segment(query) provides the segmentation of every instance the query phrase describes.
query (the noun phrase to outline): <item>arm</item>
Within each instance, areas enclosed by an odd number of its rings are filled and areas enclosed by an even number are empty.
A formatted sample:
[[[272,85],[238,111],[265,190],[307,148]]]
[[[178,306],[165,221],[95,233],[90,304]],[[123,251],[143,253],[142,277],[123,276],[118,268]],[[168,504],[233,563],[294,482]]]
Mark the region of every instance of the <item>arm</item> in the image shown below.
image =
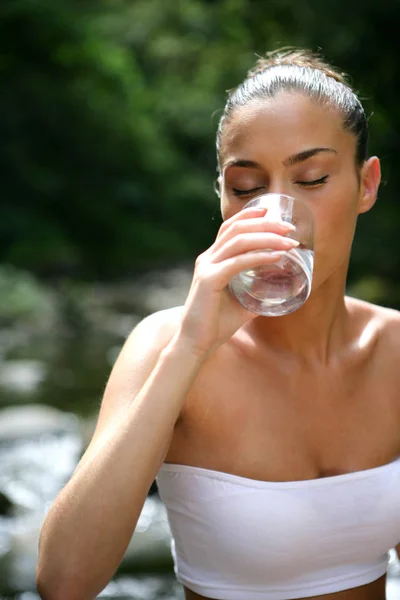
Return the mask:
[[[171,326],[165,326],[165,314],[159,313],[144,320],[130,336],[114,368],[106,388],[95,432],[90,444],[70,480],[57,497],[43,524],[40,537],[37,576],[37,586],[43,600],[87,600],[96,596],[110,580],[121,560],[133,533],[149,488],[166,454],[184,399],[202,363],[201,359],[193,355],[178,338],[171,342],[173,334]]]
[[[54,502],[43,524],[40,537],[37,586],[43,600],[90,600],[104,588],[119,565],[134,530],[149,488],[166,455],[186,397],[204,361],[245,323],[256,318],[233,299],[227,287],[232,276],[245,269],[277,261],[277,257],[267,249],[286,251],[296,243],[286,237],[287,225],[263,219],[267,209],[247,208],[222,223],[216,242],[197,259],[192,283],[184,308],[154,314],[139,324],[127,342],[112,372],[106,389],[93,439],[71,478]]]

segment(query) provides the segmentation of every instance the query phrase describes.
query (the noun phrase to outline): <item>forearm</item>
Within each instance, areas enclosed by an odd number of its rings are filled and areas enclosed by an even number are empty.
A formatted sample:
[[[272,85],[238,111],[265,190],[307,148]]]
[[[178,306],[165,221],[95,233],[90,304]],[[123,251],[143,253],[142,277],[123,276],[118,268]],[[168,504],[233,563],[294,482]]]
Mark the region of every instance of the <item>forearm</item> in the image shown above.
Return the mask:
[[[55,501],[43,525],[40,542],[40,557],[38,569],[38,588],[53,590],[50,599],[87,600],[95,597],[110,580],[121,560],[134,530],[149,488],[163,461],[185,398],[203,362],[179,343],[171,343],[162,353],[153,371],[138,395],[132,401],[123,417],[114,422],[98,440]]]

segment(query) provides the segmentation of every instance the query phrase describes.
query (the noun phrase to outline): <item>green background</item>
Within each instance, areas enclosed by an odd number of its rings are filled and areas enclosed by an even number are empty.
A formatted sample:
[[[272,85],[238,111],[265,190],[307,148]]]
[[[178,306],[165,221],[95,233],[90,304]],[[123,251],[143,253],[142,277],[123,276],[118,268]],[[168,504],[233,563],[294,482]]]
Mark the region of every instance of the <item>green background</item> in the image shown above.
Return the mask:
[[[400,2],[391,0],[354,2],[335,0],[295,2],[291,0],[134,0],[85,0],[12,0],[0,4],[0,261],[47,279],[106,280],[126,278],[153,268],[191,260],[212,243],[221,220],[213,185],[216,176],[215,133],[227,91],[239,83],[257,55],[286,44],[320,49],[328,60],[350,74],[352,82],[364,102],[370,121],[370,151],[382,159],[383,182],[375,209],[360,218],[354,246],[349,280],[356,295],[392,306],[400,305],[398,236],[399,206],[395,176],[399,147],[400,105],[398,99],[398,74]]]

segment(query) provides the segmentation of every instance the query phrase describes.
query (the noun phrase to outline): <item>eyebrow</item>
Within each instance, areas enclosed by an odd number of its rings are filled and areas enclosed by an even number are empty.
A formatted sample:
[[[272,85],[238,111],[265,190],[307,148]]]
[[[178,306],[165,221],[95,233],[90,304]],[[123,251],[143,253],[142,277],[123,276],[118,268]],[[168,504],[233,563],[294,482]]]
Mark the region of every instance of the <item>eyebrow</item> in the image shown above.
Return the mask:
[[[304,161],[314,156],[319,153],[324,152],[334,153],[337,154],[336,150],[332,148],[320,147],[316,147],[318,148],[313,148],[302,151],[289,157],[283,161],[284,166],[292,166],[299,163]]]
[[[332,148],[322,147],[313,148],[304,150],[300,152],[290,156],[282,162],[284,166],[292,166],[299,163],[304,161],[314,156],[319,153],[323,152],[327,152],[337,154],[336,150]],[[237,167],[259,169],[264,169],[261,165],[255,161],[238,159],[233,159],[226,164],[224,168],[233,167],[231,166]]]

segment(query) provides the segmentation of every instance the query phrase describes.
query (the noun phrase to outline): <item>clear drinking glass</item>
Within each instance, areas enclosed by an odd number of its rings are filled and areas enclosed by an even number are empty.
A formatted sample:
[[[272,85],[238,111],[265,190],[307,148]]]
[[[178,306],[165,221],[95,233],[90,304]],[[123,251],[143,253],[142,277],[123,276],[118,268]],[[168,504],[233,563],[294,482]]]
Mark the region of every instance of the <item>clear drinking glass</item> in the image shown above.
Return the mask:
[[[251,312],[264,316],[280,316],[291,313],[301,307],[308,298],[311,291],[313,267],[314,262],[313,241],[314,220],[312,212],[302,201],[283,194],[270,193],[258,196],[246,204],[244,208],[260,206],[269,208],[264,218],[273,221],[283,221],[291,223],[296,229],[287,236],[301,242],[299,246],[287,251],[277,262],[263,266],[245,270],[233,277],[229,285],[231,292],[241,305]]]

